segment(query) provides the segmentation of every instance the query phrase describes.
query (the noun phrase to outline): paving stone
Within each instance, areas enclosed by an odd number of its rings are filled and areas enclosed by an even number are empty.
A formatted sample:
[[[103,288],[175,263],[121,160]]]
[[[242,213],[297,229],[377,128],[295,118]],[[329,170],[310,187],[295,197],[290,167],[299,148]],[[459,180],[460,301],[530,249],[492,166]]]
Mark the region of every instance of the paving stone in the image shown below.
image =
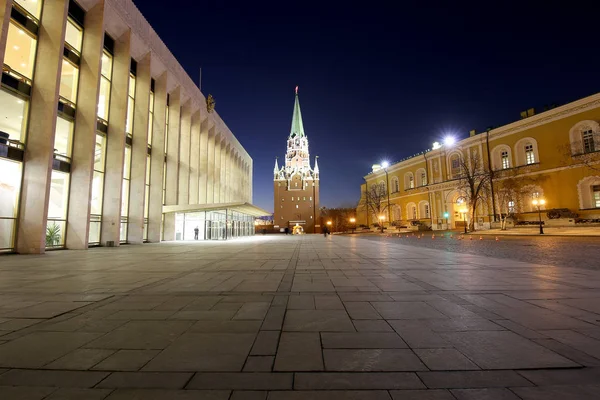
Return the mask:
[[[300,392],[294,391],[286,392],[278,391],[274,391],[269,393],[267,400],[389,400],[390,398],[386,391],[304,391]]]
[[[395,333],[354,332],[342,333],[333,333],[323,332],[321,336],[323,348],[352,349],[377,349],[408,348],[407,344]]]
[[[60,388],[54,392],[49,396],[44,398],[44,400],[79,400],[83,399],[88,400],[102,400],[106,398],[112,391],[111,389],[90,389],[68,388]]]
[[[579,400],[597,400],[600,396],[600,385],[578,385],[573,386],[549,386],[525,388],[524,387],[514,388],[510,389],[517,394],[522,400],[564,400],[568,399]]]
[[[42,303],[19,309],[10,313],[4,314],[5,317],[14,318],[51,318],[64,313],[83,307],[92,303],[90,302],[44,302]]]
[[[280,333],[279,331],[260,331],[257,336],[250,353],[252,355],[274,355],[276,354],[279,341]]]
[[[89,369],[99,362],[112,355],[115,351],[106,349],[78,349],[56,360],[45,366],[45,368],[53,369],[74,370],[85,370]]]
[[[288,310],[286,314],[283,329],[285,331],[310,331],[314,332],[325,331],[337,332],[350,331],[354,331],[354,327],[345,311],[337,310]]]
[[[123,350],[119,350],[114,353],[91,368],[95,370],[116,371],[136,371],[143,367],[146,364],[160,352],[159,350],[129,350],[125,349]]]
[[[384,320],[353,320],[353,325],[354,323],[355,329],[359,332],[392,332],[394,331],[390,325]]]
[[[393,400],[457,400],[450,392],[446,390],[437,389],[429,390],[394,390],[390,391],[390,396],[391,394]]]
[[[382,319],[382,317],[369,302],[348,302],[344,303],[349,316],[354,320],[373,320]]]
[[[186,333],[178,338],[169,346],[147,364],[142,370],[146,371],[241,371],[255,338],[255,334],[201,333]]]
[[[268,392],[264,391],[234,391],[231,396],[230,400],[266,400],[267,398]]]
[[[518,371],[519,373],[530,381],[539,386],[558,385],[577,385],[594,384],[600,382],[600,368],[586,368],[582,369],[560,370],[534,370]]]
[[[426,366],[431,370],[442,370],[446,371],[455,370],[479,370],[480,368],[461,353],[454,349],[443,348],[439,349],[415,349],[414,351]]]
[[[274,371],[319,371],[324,369],[320,338],[318,333],[308,332],[304,333],[296,332],[282,332],[274,366]]]
[[[393,319],[397,320],[402,319],[419,319],[442,318],[449,318],[425,302],[371,302],[373,306],[382,317],[386,319]]]
[[[4,386],[0,386],[0,399],[5,400],[41,400],[46,398],[50,394],[56,390],[56,388],[48,387],[20,387]]]
[[[292,390],[293,373],[270,373],[254,372],[252,373],[196,373],[192,379],[187,385],[186,389],[220,390]]]
[[[258,320],[262,321],[265,317],[268,310],[269,310],[270,304],[269,302],[252,302],[248,303],[245,303],[235,315],[232,320]]]
[[[166,311],[150,310],[146,311],[132,310],[122,310],[115,313],[107,317],[108,320],[112,319],[129,320],[127,321],[136,320],[163,320],[167,319],[175,313],[175,311]]]
[[[600,359],[593,357],[588,354],[562,343],[556,340],[549,338],[544,339],[533,339],[532,341],[556,353],[581,365],[585,366],[589,366],[596,367],[600,366]]]
[[[361,371],[365,372],[370,371],[425,371],[428,369],[411,350],[405,349],[370,349],[352,350],[324,349],[323,354],[326,371]]]
[[[150,388],[173,389],[182,389],[193,375],[192,373],[170,372],[114,372],[96,386],[99,388]]]
[[[315,301],[315,305],[316,309],[325,310],[344,310],[344,306],[338,296],[329,295],[327,296],[314,296]]]
[[[210,310],[211,311],[233,311],[238,312],[243,305],[249,303],[234,303],[222,302],[214,305]]]
[[[63,387],[86,388],[91,388],[106,377],[109,374],[104,372],[84,371],[63,371],[41,370],[24,370],[14,369],[0,375],[0,386],[27,386],[50,387]]]
[[[411,348],[450,348],[454,346],[439,334],[432,331],[426,328],[403,328],[403,321],[387,321],[407,344]]]
[[[294,381],[294,390],[355,390],[392,389],[420,389],[425,387],[418,377],[414,373],[402,372],[375,372],[353,373],[336,373],[329,372],[325,373],[296,373]]]
[[[164,349],[193,324],[188,321],[131,321],[109,333],[90,343],[85,347],[94,348],[117,349],[138,349],[142,350],[157,349]]]
[[[286,307],[271,307],[268,311],[266,316],[261,327],[262,330],[281,330],[286,312]]]
[[[580,365],[512,332],[506,331],[475,331],[468,332],[442,333],[442,337],[450,342],[462,353],[483,369],[508,369],[576,367]]]
[[[154,389],[117,389],[110,394],[105,400],[228,400],[231,392],[227,390],[220,391],[198,390],[176,390]]]
[[[300,295],[298,296],[291,296],[288,298],[287,307],[288,310],[315,310],[315,300],[314,296],[308,295]]]
[[[0,324],[0,330],[5,331],[16,331],[37,324],[38,324],[42,321],[39,319],[14,318]]]
[[[243,369],[244,372],[270,372],[272,369],[275,357],[273,356],[249,356],[247,359]]]
[[[454,389],[450,391],[455,396],[457,400],[520,400],[520,398],[511,391],[507,389],[503,388],[488,388],[484,389]]]
[[[0,345],[0,367],[25,368],[39,368],[48,363],[61,357],[87,343],[97,338],[100,334],[92,333],[60,332],[34,332],[27,335]]]
[[[198,321],[188,330],[191,332],[218,333],[256,333],[260,328],[263,321]],[[225,303],[228,304],[236,304],[234,303]]]
[[[441,372],[433,371],[431,372],[417,372],[418,375],[428,388],[439,389],[450,388],[480,388],[503,387],[532,386],[532,383],[513,371],[457,371]]]
[[[171,315],[169,318],[173,320],[197,320],[218,321],[222,321],[231,320],[236,313],[237,312],[232,310],[222,311],[207,310],[205,311],[198,311],[182,310],[184,311],[179,311]]]

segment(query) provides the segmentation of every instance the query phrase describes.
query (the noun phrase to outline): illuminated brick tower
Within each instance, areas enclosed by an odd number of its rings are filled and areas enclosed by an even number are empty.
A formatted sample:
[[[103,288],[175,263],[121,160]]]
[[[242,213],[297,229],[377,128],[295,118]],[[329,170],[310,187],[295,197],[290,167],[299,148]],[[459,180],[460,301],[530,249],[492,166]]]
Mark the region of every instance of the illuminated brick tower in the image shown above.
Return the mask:
[[[298,87],[295,88],[295,101],[291,129],[287,142],[287,150],[285,158],[285,164],[280,169],[276,159],[274,171],[274,226],[281,228],[289,227],[291,232],[294,226],[298,224],[303,227],[305,233],[320,233],[319,216],[319,170],[316,156],[313,170],[310,165],[308,140],[304,130],[298,96]]]

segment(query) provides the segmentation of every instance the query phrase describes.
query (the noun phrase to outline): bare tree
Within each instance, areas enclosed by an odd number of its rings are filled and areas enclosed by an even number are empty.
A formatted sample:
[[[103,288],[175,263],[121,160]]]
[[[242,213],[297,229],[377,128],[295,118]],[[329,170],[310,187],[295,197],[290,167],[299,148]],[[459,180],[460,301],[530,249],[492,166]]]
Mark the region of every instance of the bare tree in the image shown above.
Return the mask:
[[[344,232],[348,230],[353,227],[350,223],[350,218],[354,217],[356,213],[356,207],[330,208],[323,207],[321,210],[321,216],[324,220],[332,222],[332,228],[333,232]]]
[[[523,211],[525,207],[524,201],[524,197],[531,194],[532,188],[540,185],[545,178],[541,176],[520,176],[517,168],[507,172],[499,171],[504,177],[496,181],[496,192],[497,206],[499,207],[501,226],[501,230],[506,230],[506,223],[508,218],[515,218],[515,215]]]
[[[583,137],[579,140],[573,141],[569,143],[558,146],[558,150],[562,155],[565,162],[586,167],[593,171],[600,172],[600,133],[593,132],[585,140]]]
[[[476,151],[470,152],[467,157],[463,156],[458,158],[458,167],[457,171],[459,176],[459,181],[458,190],[462,195],[468,206],[468,211],[471,216],[469,223],[469,231],[475,231],[475,220],[477,213],[477,207],[487,202],[490,197],[490,183],[492,179],[492,174],[487,167],[480,155]]]
[[[384,184],[373,184],[364,192],[363,197],[366,204],[367,216],[367,221],[369,221],[369,216],[374,215],[378,218],[386,211],[388,207],[387,200],[387,189]],[[382,233],[383,231],[383,224],[379,223]]]

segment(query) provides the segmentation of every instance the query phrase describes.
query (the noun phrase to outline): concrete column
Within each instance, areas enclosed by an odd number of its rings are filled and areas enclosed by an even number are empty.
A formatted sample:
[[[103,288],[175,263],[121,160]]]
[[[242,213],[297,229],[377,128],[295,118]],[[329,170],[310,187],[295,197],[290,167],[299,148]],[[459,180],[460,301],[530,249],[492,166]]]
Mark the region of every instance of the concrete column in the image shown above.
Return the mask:
[[[89,240],[89,227],[95,146],[97,103],[99,92],[101,61],[104,33],[103,25],[104,13],[104,0],[100,0],[85,14],[85,34],[83,39],[81,57],[74,134],[71,168],[71,177],[69,201],[66,247],[70,249],[87,249]]]
[[[179,187],[178,204],[182,205],[185,204],[189,204],[189,187],[190,165],[190,142],[191,120],[191,106],[192,108],[191,100],[189,100],[182,106],[181,116],[180,151],[179,174]]]
[[[222,137],[220,133],[216,135],[215,140],[214,152],[215,156],[214,167],[214,186],[213,184],[214,190],[214,198],[213,203],[221,203],[220,193],[222,180],[221,179],[221,157]]]
[[[122,187],[124,160],[125,139],[126,135],[125,130],[129,82],[131,33],[128,31],[115,41],[111,87],[111,96],[110,100],[106,157],[102,218],[101,241],[104,246],[109,241],[114,242],[115,247],[120,245],[120,228],[121,206]]]
[[[40,254],[45,252],[45,239],[51,176],[61,68],[62,64],[68,4],[68,0],[57,0],[45,3],[40,25],[31,99],[29,125],[23,167],[23,180],[21,192],[19,220],[16,246],[17,252],[27,254]]]
[[[225,151],[225,156],[223,164],[224,168],[223,178],[225,183],[224,188],[223,195],[225,202],[230,202],[231,198],[230,193],[231,195],[231,183],[230,179],[231,175],[231,149],[230,144],[227,144]]]
[[[220,182],[221,180],[220,189],[220,202],[224,203],[226,200],[225,195],[227,187],[226,176],[227,162],[226,164],[227,156],[227,152],[228,144],[225,139],[222,141],[221,154],[221,165]]]
[[[252,203],[253,199],[253,190],[252,192],[253,184],[253,163],[252,159],[249,159],[248,172],[248,182],[246,186],[247,188],[247,200],[245,200],[249,203]]]
[[[143,244],[143,233],[144,217],[146,169],[148,150],[148,139],[149,107],[151,84],[151,53],[147,53],[137,64],[136,88],[135,97],[133,131],[132,154],[129,202],[128,225],[128,231],[127,242],[133,244]]]
[[[192,114],[191,123],[190,146],[190,166],[189,189],[189,204],[199,204],[199,170],[198,172],[199,165],[200,143],[200,111],[198,110]]]
[[[0,21],[1,25],[0,36],[0,64],[3,64],[8,30],[10,19],[11,12],[13,1],[11,0],[0,0]]]
[[[242,201],[244,200],[243,195],[243,172],[242,168],[243,164],[242,156],[240,154],[238,157],[238,166],[237,187],[238,185],[237,201]]]
[[[199,150],[199,169],[198,173],[199,177],[199,204],[207,204],[207,188],[208,166],[208,118],[204,118],[204,119],[201,123],[200,131]]]
[[[152,145],[150,179],[149,212],[148,233],[148,242],[160,242],[161,237],[162,209],[162,195],[164,156],[165,124],[166,124],[167,72],[165,72],[155,81],[154,96],[154,112],[152,134]]]
[[[232,148],[232,155],[231,160],[232,164],[231,183],[231,201],[238,201],[238,196],[237,196],[239,188],[238,183],[238,155],[236,150]]]
[[[215,181],[214,177],[215,171],[215,132],[214,127],[210,127],[210,119],[209,121],[209,125],[207,145],[207,204],[214,203],[214,191]]]
[[[181,110],[181,88],[179,86],[169,94],[169,114],[167,162],[166,196],[165,201],[166,205],[176,205],[178,200],[179,157],[180,122]],[[175,213],[165,214],[164,225],[164,241],[175,241]]]

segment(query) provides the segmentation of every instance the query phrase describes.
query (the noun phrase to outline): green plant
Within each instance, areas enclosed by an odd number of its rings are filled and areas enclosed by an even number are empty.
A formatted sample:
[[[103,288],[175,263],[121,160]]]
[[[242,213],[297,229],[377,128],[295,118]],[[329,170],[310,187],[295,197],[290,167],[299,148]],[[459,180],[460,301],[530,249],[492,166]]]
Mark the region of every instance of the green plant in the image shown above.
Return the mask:
[[[50,247],[58,245],[61,239],[60,228],[60,226],[55,223],[46,227],[46,247]]]

